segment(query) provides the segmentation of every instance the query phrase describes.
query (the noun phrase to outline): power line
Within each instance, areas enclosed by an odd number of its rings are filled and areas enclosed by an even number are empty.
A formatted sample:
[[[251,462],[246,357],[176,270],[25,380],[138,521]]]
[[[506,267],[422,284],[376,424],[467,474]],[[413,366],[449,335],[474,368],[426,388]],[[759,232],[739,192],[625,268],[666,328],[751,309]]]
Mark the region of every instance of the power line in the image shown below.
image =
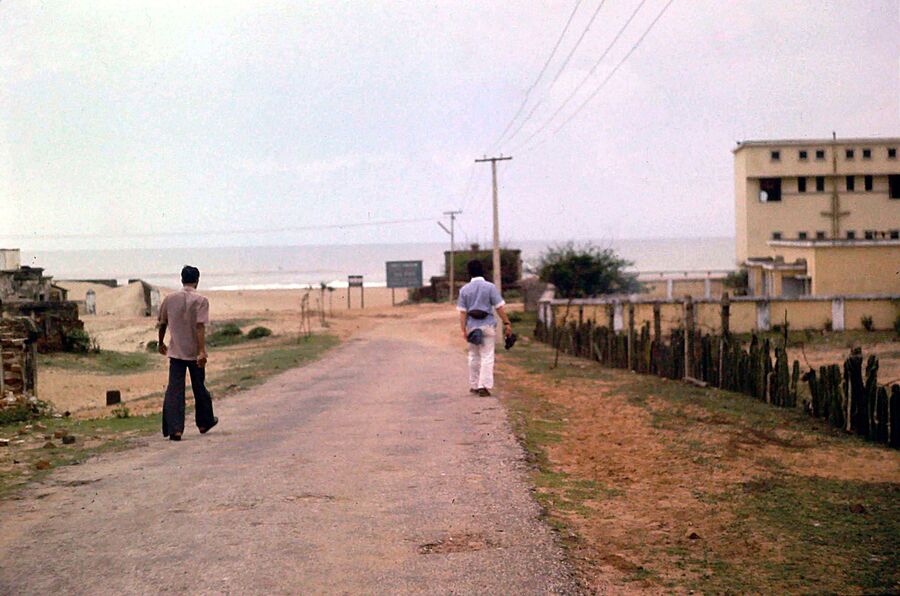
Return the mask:
[[[550,89],[555,84],[567,66],[569,62],[585,37],[604,4],[606,0],[601,0],[575,44],[563,62],[550,84]],[[507,140],[510,141],[519,133],[535,112],[539,106],[543,104],[544,98],[540,98],[537,102]]]
[[[647,0],[641,0],[635,9],[592,67],[587,74],[568,97],[563,102],[551,116],[546,120],[524,141],[517,148],[519,149],[525,146],[536,136],[545,129],[581,90],[613,47],[644,5]]]
[[[556,135],[566,126],[596,97],[609,81],[640,45],[675,0],[669,0],[640,37],[631,48],[600,84],[579,106],[562,124],[553,131],[552,135]]]
[[[514,115],[495,142],[491,145],[490,149],[502,142],[505,136],[524,109],[530,97],[531,92],[534,90],[545,73],[561,44],[567,32],[578,9],[583,0],[577,0],[571,13],[551,52],[537,76],[527,90],[521,104]]]
[[[434,218],[411,218],[409,219],[381,220],[336,224],[325,224],[276,228],[245,229],[231,230],[202,230],[105,234],[26,234],[8,235],[0,234],[0,238],[11,240],[28,240],[85,239],[108,238],[146,238],[184,236],[195,236],[238,235],[264,233],[275,233],[363,227],[412,223],[431,222]]]

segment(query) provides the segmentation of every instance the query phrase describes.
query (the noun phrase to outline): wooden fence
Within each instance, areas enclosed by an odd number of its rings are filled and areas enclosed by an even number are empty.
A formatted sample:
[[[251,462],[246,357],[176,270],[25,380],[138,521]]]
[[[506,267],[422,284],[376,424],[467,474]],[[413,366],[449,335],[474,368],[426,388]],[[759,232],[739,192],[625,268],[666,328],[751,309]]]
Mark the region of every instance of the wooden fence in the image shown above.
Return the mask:
[[[827,419],[831,425],[893,447],[900,447],[900,385],[880,386],[877,380],[878,360],[871,354],[863,368],[863,355],[859,349],[853,350],[843,366],[833,365],[802,372],[799,361],[789,362],[784,340],[775,342],[753,335],[748,343],[739,340],[729,332],[729,304],[726,297],[721,309],[721,334],[704,334],[695,328],[692,300],[685,300],[683,326],[663,335],[657,310],[653,328],[649,322],[635,329],[634,305],[629,305],[627,329],[623,332],[614,331],[614,309],[612,303],[607,310],[608,324],[602,326],[590,321],[572,321],[549,325],[539,319],[535,332],[535,338],[574,356],[592,359],[604,365],[674,379],[683,379],[696,385],[743,393],[778,407],[801,407],[812,416]],[[809,396],[801,400],[801,387],[808,384]]]

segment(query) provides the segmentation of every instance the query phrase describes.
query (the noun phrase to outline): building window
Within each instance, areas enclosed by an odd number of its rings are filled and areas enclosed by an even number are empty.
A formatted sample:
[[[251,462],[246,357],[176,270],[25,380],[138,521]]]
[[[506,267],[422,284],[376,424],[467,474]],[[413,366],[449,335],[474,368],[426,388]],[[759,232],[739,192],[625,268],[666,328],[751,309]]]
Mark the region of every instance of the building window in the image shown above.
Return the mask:
[[[896,148],[888,148],[887,151],[887,157],[890,159],[896,159],[897,155],[897,151]]]
[[[772,235],[772,240],[781,240],[782,238],[782,233],[780,232],[773,232]]]
[[[819,240],[825,240],[826,238],[826,233],[823,231],[817,231],[816,234],[816,239]]]
[[[819,192],[824,192],[825,188],[825,178],[822,176],[817,176],[816,179],[816,191]]]
[[[873,176],[871,175],[866,175],[864,178],[864,187],[865,191],[870,192],[873,190]]]
[[[815,151],[815,156],[817,160],[821,160],[825,159],[825,151],[820,149]]]
[[[888,176],[889,188],[889,195],[891,199],[900,199],[900,174],[893,174]]]
[[[808,235],[807,232],[798,232],[798,239],[801,240],[806,240],[808,239]]]
[[[862,152],[862,158],[865,159],[871,159],[871,149],[863,149]]]
[[[855,155],[855,153],[854,149],[846,149],[845,153],[846,159],[850,160],[854,159]]]
[[[855,231],[854,231],[851,230],[846,232],[846,238],[849,240],[854,240],[856,237]]]
[[[798,156],[800,161],[801,160],[807,160],[808,158],[808,152],[805,150],[800,150]]]
[[[772,161],[780,161],[780,151],[776,150],[774,150],[770,152],[770,156]]]
[[[806,186],[806,182],[807,182],[805,177],[801,177],[797,179],[798,192],[803,193],[805,193],[807,189]]]
[[[853,192],[855,189],[855,177],[853,176],[847,176],[846,179],[846,190],[849,192]]]
[[[876,231],[872,230],[867,230],[864,232],[864,236],[866,240],[874,240],[876,235]]]
[[[766,202],[781,201],[781,178],[760,178],[760,189],[759,198],[760,202]]]
[[[900,230],[890,230],[889,235],[891,240],[896,240],[900,239]]]

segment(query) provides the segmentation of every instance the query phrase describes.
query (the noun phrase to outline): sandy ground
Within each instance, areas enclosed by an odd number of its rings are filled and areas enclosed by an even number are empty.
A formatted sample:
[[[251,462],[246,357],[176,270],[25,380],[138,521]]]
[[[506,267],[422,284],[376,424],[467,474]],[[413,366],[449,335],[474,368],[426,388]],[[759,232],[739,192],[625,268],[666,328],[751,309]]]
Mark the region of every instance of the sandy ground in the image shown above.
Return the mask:
[[[257,388],[217,404],[220,426],[205,437],[190,432],[181,443],[149,438],[142,448],[103,456],[57,472],[0,507],[0,593],[34,594],[159,593],[366,593],[525,594],[578,592],[550,530],[538,520],[539,510],[529,494],[523,457],[496,399],[472,397],[467,391],[464,347],[455,332],[455,313],[445,307],[430,307],[404,318],[369,317],[365,328],[316,363],[286,373]]]
[[[211,323],[239,320],[245,332],[257,325],[268,327],[277,335],[270,340],[221,349],[212,349],[208,373],[212,376],[226,369],[235,361],[300,332],[300,303],[306,291],[292,290],[263,290],[259,291],[222,291],[203,293],[210,299]],[[103,415],[106,390],[120,390],[126,404],[164,391],[166,382],[165,359],[160,356],[153,370],[131,374],[107,375],[53,367],[39,368],[38,391],[40,398],[52,402],[59,411],[68,411],[82,415]],[[144,351],[146,343],[157,338],[156,319],[133,314],[141,308],[141,296],[132,285],[113,289],[100,285],[66,283],[71,292],[93,286],[98,296],[98,315],[82,315],[86,330],[98,341],[102,349],[126,352]],[[383,288],[366,288],[366,309],[346,309],[346,293],[340,290],[331,293],[334,299],[333,311],[326,309],[326,331],[344,338],[372,326],[382,319],[407,316],[414,306],[391,306],[391,291]],[[311,308],[317,308],[320,301],[320,291],[310,292]],[[311,320],[313,332],[323,331],[318,315]],[[406,299],[406,291],[396,290],[396,300]],[[353,293],[353,306],[358,306],[358,288]]]

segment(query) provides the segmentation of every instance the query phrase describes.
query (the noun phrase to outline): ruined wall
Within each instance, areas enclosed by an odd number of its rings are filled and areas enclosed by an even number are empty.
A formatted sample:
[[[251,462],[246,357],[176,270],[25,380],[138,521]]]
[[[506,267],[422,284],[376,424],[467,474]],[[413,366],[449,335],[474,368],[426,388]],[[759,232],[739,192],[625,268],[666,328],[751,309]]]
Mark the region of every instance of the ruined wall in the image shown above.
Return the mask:
[[[36,349],[37,328],[28,318],[0,318],[0,360],[2,360],[2,373],[0,379],[0,408],[17,405],[24,396],[36,397],[37,389],[37,374]]]
[[[2,313],[10,317],[27,317],[34,323],[38,336],[35,343],[38,351],[43,352],[61,351],[67,349],[67,337],[73,330],[83,330],[84,324],[79,318],[78,306],[76,302],[46,302],[3,303],[2,308]]]

